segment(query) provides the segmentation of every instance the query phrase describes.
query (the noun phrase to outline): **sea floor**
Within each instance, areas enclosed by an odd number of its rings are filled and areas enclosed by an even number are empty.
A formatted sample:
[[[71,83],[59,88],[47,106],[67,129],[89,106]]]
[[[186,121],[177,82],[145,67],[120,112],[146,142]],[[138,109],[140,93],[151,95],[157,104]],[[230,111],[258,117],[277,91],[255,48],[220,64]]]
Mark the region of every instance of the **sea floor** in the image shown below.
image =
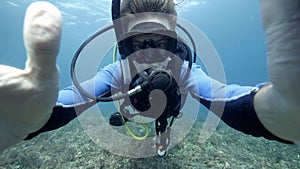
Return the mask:
[[[280,169],[284,168],[295,169],[300,168],[300,147],[293,145],[288,145],[260,138],[248,136],[232,129],[222,123],[209,139],[201,144],[199,140],[200,130],[202,123],[197,121],[184,139],[170,150],[165,158],[161,158],[156,156],[145,158],[132,158],[115,155],[101,148],[96,144],[90,138],[81,127],[79,121],[76,119],[64,127],[57,130],[41,134],[37,137],[31,140],[22,142],[14,146],[7,149],[0,154],[0,169],[8,169],[57,168],[61,169],[68,168],[78,168],[91,169],[95,168],[112,169],[123,168],[134,169],[148,169],[152,168],[167,169],[173,169],[182,168],[186,169],[193,168],[233,168],[237,169],[256,168],[268,168]]]

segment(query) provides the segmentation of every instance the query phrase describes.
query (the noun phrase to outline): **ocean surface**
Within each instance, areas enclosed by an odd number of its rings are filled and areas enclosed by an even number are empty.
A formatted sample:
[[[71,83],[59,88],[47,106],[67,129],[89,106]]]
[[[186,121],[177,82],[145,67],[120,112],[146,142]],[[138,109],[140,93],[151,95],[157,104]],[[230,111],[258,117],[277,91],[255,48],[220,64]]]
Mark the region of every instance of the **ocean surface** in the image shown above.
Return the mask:
[[[266,53],[265,38],[260,18],[259,0],[184,0],[179,2],[180,6],[178,12],[180,18],[193,25],[199,29],[209,40],[214,47],[222,64],[227,84],[234,84],[254,86],[259,83],[268,81],[266,62]],[[61,74],[60,89],[66,87],[72,84],[70,73],[70,69],[71,61],[75,53],[81,44],[94,33],[102,28],[111,24],[110,9],[111,0],[91,0],[87,1],[75,0],[48,0],[59,8],[63,17],[63,29],[61,47],[57,60],[57,63],[60,68]],[[23,69],[26,59],[26,53],[23,43],[23,37],[22,32],[24,15],[27,7],[34,0],[1,0],[0,5],[0,45],[1,49],[0,60],[0,64],[3,64]],[[18,149],[22,144],[35,147],[28,141],[6,151],[0,158],[0,168],[54,168],[67,167],[86,168],[80,164],[74,165],[61,165],[69,160],[61,160],[58,166],[54,166],[55,162],[50,164],[42,161],[38,164],[29,165],[25,162],[34,158],[26,156],[16,158]],[[284,154],[291,154],[291,158],[283,159],[292,163],[286,166],[290,168],[300,168],[300,151],[298,147],[284,149]],[[274,165],[275,162],[267,163],[262,162],[257,165],[252,165],[253,161],[247,162],[245,161],[240,163],[238,168],[279,168],[285,165]],[[111,48],[107,49],[108,53],[103,59],[101,63],[97,60],[82,60],[86,66],[91,62],[95,62],[101,66],[108,64],[112,62]],[[208,162],[203,168],[235,168],[235,165],[224,161],[224,165],[218,166],[213,163],[211,167]],[[250,137],[251,141],[245,143],[249,150],[253,149],[257,150],[255,142],[256,138]],[[267,154],[267,159],[277,161],[272,158],[274,154],[272,147],[269,152],[260,153],[264,155]],[[180,165],[174,168],[197,168],[197,161],[193,161],[194,165],[189,167],[184,165],[180,167]],[[201,115],[201,106],[198,117],[206,118],[207,112]],[[102,155],[112,160],[119,159],[106,154]],[[111,113],[110,104],[102,106]],[[233,157],[232,161],[239,160],[239,155],[238,153]],[[170,166],[163,163],[165,168],[174,167],[170,161]],[[143,168],[144,165],[129,166],[126,167],[132,167]],[[275,143],[274,148],[283,145]],[[190,142],[185,141],[187,145],[191,145],[193,140]],[[258,150],[257,159],[261,158]],[[76,129],[69,127],[68,130],[71,131]],[[269,144],[265,139],[263,145]],[[235,149],[233,142],[230,148]],[[281,148],[274,153],[280,153]],[[105,168],[115,168],[107,165]],[[186,148],[192,152],[193,148]],[[199,162],[200,169],[203,163]],[[171,153],[176,154],[176,149]],[[139,161],[135,163],[143,163],[143,161]],[[117,166],[116,168],[122,168],[122,166]],[[242,134],[236,137],[243,137]],[[226,133],[221,137],[226,137]],[[260,138],[256,140],[262,142]],[[249,155],[244,152],[243,155]],[[54,151],[51,155],[55,155]],[[88,155],[84,156],[88,159]],[[51,156],[47,158],[55,158]],[[280,163],[280,159],[276,160]]]

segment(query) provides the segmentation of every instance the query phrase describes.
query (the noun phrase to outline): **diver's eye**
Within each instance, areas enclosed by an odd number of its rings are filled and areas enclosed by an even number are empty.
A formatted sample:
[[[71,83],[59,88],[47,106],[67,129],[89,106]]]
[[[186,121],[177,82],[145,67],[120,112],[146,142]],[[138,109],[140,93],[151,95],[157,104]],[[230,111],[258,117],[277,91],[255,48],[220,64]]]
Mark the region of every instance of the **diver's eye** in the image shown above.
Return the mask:
[[[136,51],[143,49],[143,46],[139,45],[133,45],[133,50]]]
[[[162,49],[167,49],[168,47],[168,42],[164,40],[159,40],[161,41],[156,42],[156,47]]]
[[[134,42],[133,41],[132,46],[133,51],[137,51],[143,49],[144,47],[143,43],[139,42]]]
[[[136,41],[132,43],[132,47],[133,51],[137,51],[143,49],[150,48],[154,48],[165,49],[165,51],[168,47],[168,43],[169,43],[168,41],[164,39],[161,39],[157,41],[150,40],[146,40],[142,42],[140,42]]]

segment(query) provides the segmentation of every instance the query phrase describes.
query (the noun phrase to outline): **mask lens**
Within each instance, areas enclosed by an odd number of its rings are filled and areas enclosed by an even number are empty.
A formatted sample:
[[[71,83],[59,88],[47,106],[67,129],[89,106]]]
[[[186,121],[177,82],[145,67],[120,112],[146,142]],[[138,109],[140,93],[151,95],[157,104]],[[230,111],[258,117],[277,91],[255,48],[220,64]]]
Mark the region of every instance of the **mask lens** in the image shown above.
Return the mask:
[[[169,41],[168,43],[169,38],[163,35],[160,35],[150,34],[145,36],[143,35],[136,35],[131,38],[131,42],[130,42],[132,46],[133,51],[135,52],[142,49],[155,48],[157,48],[166,50],[168,49]]]
[[[148,33],[150,34],[140,34],[131,36],[128,40],[128,46],[130,46],[132,54],[134,54],[134,57],[137,62],[141,63],[146,62],[144,63],[151,62],[161,62],[165,60],[168,56],[166,51],[168,51],[174,53],[177,48],[177,42],[176,38],[170,37],[166,35],[160,34]]]

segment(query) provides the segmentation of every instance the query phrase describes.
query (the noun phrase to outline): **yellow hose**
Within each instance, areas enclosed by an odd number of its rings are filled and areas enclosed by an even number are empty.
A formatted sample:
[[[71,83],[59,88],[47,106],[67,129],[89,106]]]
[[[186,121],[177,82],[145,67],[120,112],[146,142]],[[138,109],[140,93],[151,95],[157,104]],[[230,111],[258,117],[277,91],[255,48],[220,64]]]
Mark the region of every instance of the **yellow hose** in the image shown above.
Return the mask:
[[[146,123],[143,123],[145,122],[135,120],[134,122],[139,124],[143,126],[145,130],[146,130],[145,135],[140,137],[134,134],[128,125],[125,121],[123,117],[124,116],[120,116],[122,117],[122,121],[125,122],[125,127],[127,130],[127,131],[134,139],[139,140],[143,140],[147,138],[149,134],[149,129]],[[113,62],[116,62],[117,58],[116,59],[117,53],[117,43],[114,47],[113,58]],[[120,102],[118,99],[117,103],[119,111],[120,111]]]

